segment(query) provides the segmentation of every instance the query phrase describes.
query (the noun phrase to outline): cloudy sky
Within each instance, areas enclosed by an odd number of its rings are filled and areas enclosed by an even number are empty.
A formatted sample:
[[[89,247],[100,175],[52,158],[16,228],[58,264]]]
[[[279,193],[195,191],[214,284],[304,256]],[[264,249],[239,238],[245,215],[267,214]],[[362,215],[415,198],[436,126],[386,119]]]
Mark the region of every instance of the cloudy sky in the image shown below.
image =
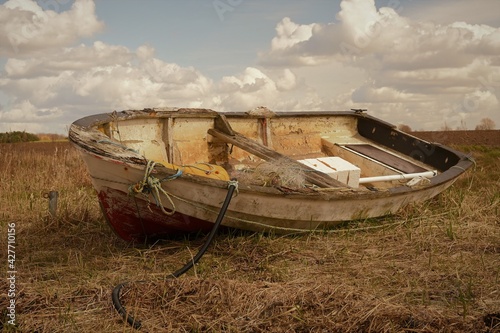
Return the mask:
[[[69,123],[86,115],[117,110],[165,106],[210,108],[221,111],[242,111],[265,105],[272,110],[343,110],[353,108],[367,108],[370,113],[394,124],[405,124],[416,130],[432,130],[447,127],[473,129],[482,118],[490,118],[500,126],[500,0],[309,0],[37,0],[0,0],[0,132],[19,130],[38,132],[66,133]]]

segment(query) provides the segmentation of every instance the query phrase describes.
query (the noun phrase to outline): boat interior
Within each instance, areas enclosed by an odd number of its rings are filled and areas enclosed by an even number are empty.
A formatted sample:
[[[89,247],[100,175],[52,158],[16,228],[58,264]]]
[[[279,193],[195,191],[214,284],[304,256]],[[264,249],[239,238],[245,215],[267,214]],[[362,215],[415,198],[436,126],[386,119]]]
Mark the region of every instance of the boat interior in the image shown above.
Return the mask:
[[[137,151],[149,160],[153,160],[170,168],[190,168],[188,172],[224,180],[235,177],[246,182],[264,186],[299,187],[309,186],[328,187],[342,187],[375,190],[399,186],[412,181],[423,186],[425,180],[447,169],[458,162],[458,157],[447,150],[423,141],[397,130],[391,125],[359,112],[320,112],[256,114],[240,113],[192,112],[188,110],[181,112],[156,112],[140,117],[125,117],[98,124],[98,129],[112,140]]]

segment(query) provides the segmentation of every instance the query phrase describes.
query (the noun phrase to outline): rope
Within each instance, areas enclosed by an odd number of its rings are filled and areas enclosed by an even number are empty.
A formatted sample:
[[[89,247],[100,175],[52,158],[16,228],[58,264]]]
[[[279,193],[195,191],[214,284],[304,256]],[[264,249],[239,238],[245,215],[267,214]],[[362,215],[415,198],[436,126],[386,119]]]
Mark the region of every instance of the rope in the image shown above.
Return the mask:
[[[234,190],[236,193],[235,197],[236,196],[239,194],[239,190],[238,186],[239,184],[237,180],[232,180],[228,181],[228,188],[234,187]]]
[[[451,167],[450,166],[450,170],[452,168],[456,168],[465,172],[467,170],[465,168],[455,165]]]
[[[473,163],[474,167],[474,170],[477,166],[477,164],[474,158],[473,157],[472,153],[470,153],[466,155],[461,159],[464,160],[468,160]],[[456,168],[461,170],[465,172],[466,171],[468,171],[462,167],[455,165],[450,168]]]
[[[213,227],[204,244],[195,256],[182,267],[170,275],[166,277],[166,279],[177,278],[184,274],[192,268],[201,258],[207,250],[221,224],[228,207],[232,198],[233,192],[237,187],[237,181],[232,181],[229,185],[227,194]],[[142,327],[142,323],[138,320],[128,313],[121,301],[121,289],[131,282],[125,282],[119,284],[112,289],[112,303],[116,310],[128,324],[137,330]],[[147,282],[143,280],[135,282],[139,283],[143,283]]]
[[[464,158],[464,159],[468,159],[470,161],[476,166],[476,162],[474,158],[473,159],[473,155],[472,153],[468,153]]]
[[[188,167],[199,170],[206,173],[206,174],[210,174],[215,171],[215,169],[213,165],[208,163],[200,162],[193,164],[183,165],[180,167]],[[206,170],[202,168],[197,166],[198,165],[205,165],[211,170]]]
[[[176,179],[182,175],[182,170],[177,170],[176,174],[162,178],[161,180],[151,175],[154,169],[156,162],[149,160],[146,167],[143,180],[133,185],[129,186],[129,193],[134,196],[139,193],[143,193],[147,198],[150,193],[154,199],[156,204],[161,210],[165,214],[171,216],[176,212],[176,208],[170,194],[163,189],[161,185],[162,182]],[[169,212],[166,210],[163,204],[160,193],[164,195],[168,200],[172,208]]]
[[[410,180],[405,184],[410,187],[425,185],[430,184],[431,180],[427,178],[422,176],[418,176]]]

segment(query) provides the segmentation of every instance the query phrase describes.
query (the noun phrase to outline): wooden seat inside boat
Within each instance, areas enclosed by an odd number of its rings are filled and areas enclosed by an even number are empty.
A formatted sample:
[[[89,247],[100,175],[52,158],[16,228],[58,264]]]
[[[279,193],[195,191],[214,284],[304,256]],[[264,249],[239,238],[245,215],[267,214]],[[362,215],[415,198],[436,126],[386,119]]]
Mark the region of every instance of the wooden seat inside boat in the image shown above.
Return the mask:
[[[410,175],[423,173],[431,170],[407,159],[397,156],[389,151],[380,148],[374,145],[364,142],[348,143],[340,143],[334,142],[328,138],[322,138],[322,149],[325,154],[329,156],[338,156],[355,165],[361,169],[360,184],[364,183],[363,178],[382,179],[386,176],[403,175]],[[384,180],[385,184],[379,183],[376,187],[387,188],[392,186],[392,181],[388,181]]]
[[[363,155],[404,173],[415,173],[427,171],[427,170],[411,162],[392,154],[382,150],[372,145],[368,144],[350,144],[348,145],[343,145],[342,147]]]
[[[375,168],[374,172],[380,173],[376,166],[386,168],[401,173],[414,173],[427,171],[429,170],[413,162],[381,149],[371,144],[365,143],[356,143],[352,144],[348,143],[337,143],[328,139],[322,138],[322,149],[325,154],[331,156],[339,156],[363,169],[367,169],[362,165],[367,164],[368,169]]]

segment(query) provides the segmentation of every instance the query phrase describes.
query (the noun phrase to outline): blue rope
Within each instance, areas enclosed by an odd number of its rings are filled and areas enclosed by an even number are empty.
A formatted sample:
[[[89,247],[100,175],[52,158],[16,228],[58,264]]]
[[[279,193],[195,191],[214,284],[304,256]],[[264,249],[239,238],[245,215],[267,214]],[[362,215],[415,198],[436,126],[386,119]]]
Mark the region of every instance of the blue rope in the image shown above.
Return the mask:
[[[169,176],[166,177],[161,179],[160,182],[171,180],[174,180],[182,176],[183,172],[183,170],[179,169],[178,169],[176,173],[176,174]]]
[[[161,209],[162,212],[167,215],[172,215],[175,213],[176,209],[175,205],[170,196],[161,186],[161,182],[169,180],[173,180],[179,178],[183,173],[181,169],[177,170],[176,174],[166,177],[160,180],[152,175],[151,174],[156,164],[156,162],[149,160],[145,169],[144,179],[133,185],[129,185],[129,193],[133,195],[136,193],[151,194],[153,197],[157,206]],[[167,198],[170,203],[172,207],[172,211],[167,211],[164,207],[160,195],[161,193]]]

